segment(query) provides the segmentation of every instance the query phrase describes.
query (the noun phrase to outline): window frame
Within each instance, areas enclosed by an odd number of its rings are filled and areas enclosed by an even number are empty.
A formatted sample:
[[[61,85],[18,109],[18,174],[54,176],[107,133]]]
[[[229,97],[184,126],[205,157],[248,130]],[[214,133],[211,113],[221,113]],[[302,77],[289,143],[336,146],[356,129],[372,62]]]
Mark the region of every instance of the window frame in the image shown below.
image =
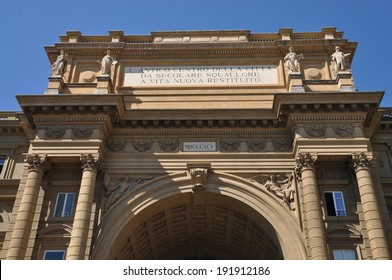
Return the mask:
[[[65,250],[63,249],[47,249],[49,250],[44,250],[42,258],[44,260],[53,260],[51,259],[46,259],[46,257],[47,253],[62,252],[63,254],[62,259],[54,259],[57,260],[65,260]]]
[[[68,191],[61,191],[56,194],[56,199],[55,206],[53,212],[53,218],[68,218],[73,217],[74,213],[75,202],[76,198],[76,192]],[[70,211],[65,211],[67,206],[68,200],[67,200],[69,195],[71,195],[72,193],[73,197],[71,208],[71,212],[69,215],[65,215],[63,214],[68,212]],[[59,201],[60,195],[64,195],[65,193],[65,195],[61,211],[61,215],[55,215],[60,212],[57,210]]]
[[[3,173],[5,172],[7,161],[8,156],[5,154],[0,154],[0,163],[2,162],[2,158],[4,160],[2,164],[0,164],[0,179],[3,179],[4,177]]]
[[[332,250],[332,254],[333,260],[358,260],[358,256],[357,255],[356,250],[347,248],[336,248]],[[342,253],[343,255],[343,259],[336,259],[335,256],[335,252],[339,252],[338,251]],[[345,258],[345,252],[352,252],[354,257],[353,259],[351,258]]]
[[[326,211],[328,217],[345,217],[349,216],[348,214],[346,205],[344,192],[339,190],[340,191],[334,190],[324,190],[324,195]],[[334,206],[333,212],[334,210],[335,214],[336,215],[330,215],[331,209],[328,208],[329,204],[327,198],[327,193],[331,193]],[[343,207],[343,211],[342,209],[338,209],[340,208],[337,202],[337,200],[340,200]],[[341,196],[341,198],[336,198],[335,194],[340,194]]]

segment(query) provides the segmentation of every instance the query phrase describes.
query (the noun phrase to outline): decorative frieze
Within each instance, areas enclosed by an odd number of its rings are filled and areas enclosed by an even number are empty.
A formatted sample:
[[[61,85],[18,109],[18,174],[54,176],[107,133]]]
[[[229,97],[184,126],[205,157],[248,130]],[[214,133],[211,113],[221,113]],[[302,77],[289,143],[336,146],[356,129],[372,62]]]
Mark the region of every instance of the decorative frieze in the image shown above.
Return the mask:
[[[131,153],[138,152],[158,152],[177,153],[181,148],[183,152],[214,152],[218,151],[223,152],[250,152],[254,153],[267,151],[270,152],[290,152],[292,149],[293,142],[291,138],[253,138],[237,139],[233,138],[217,140],[220,142],[212,141],[186,141],[182,142],[180,139],[172,138],[154,138],[143,138],[133,139],[118,137],[110,138],[106,141],[106,145],[109,151],[114,152],[127,152]],[[179,147],[181,143],[182,148]]]

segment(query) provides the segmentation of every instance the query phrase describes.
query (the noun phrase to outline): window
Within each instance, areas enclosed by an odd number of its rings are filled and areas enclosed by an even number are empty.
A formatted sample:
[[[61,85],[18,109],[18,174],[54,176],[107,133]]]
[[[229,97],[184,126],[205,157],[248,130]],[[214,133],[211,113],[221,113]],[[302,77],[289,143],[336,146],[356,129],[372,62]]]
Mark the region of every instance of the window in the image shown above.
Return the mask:
[[[347,214],[345,206],[343,193],[339,191],[333,191],[329,192],[325,192],[325,197],[327,210],[328,216],[347,216]]]
[[[43,260],[64,260],[65,255],[65,251],[63,250],[45,250],[43,258]]]
[[[356,255],[354,250],[335,249],[334,249],[333,252],[334,261],[335,260],[357,260]]]
[[[68,217],[73,215],[73,210],[75,195],[75,193],[58,193],[57,196],[56,204],[54,213],[54,217]]]
[[[6,157],[2,155],[0,155],[0,176],[1,174],[1,173],[5,164]]]

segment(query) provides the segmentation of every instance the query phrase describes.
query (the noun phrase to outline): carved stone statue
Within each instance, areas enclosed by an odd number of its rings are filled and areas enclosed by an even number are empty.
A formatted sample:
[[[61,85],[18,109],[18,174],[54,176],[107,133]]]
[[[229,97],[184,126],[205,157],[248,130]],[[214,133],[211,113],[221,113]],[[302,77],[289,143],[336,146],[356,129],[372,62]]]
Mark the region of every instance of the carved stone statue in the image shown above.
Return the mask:
[[[337,46],[335,48],[335,53],[333,53],[331,57],[332,57],[332,61],[335,61],[336,65],[335,71],[337,72],[340,71],[344,71],[346,70],[345,66],[345,57],[349,56],[352,54],[350,53],[344,54],[341,50],[340,52],[340,48],[341,47]]]
[[[293,182],[293,173],[287,176],[275,175],[269,175],[263,174],[255,177],[250,180],[255,180],[260,183],[269,191],[275,195],[279,198],[286,204],[290,207],[291,210],[296,210],[293,204],[294,200],[294,196],[295,188]]]
[[[289,48],[289,53],[284,57],[284,61],[285,61],[289,70],[289,72],[299,72],[299,60],[303,59],[304,58],[302,53],[298,55],[294,52],[294,48],[292,47]]]
[[[102,59],[102,60],[97,62],[101,63],[101,71],[102,75],[110,75],[111,71],[111,66],[117,63],[118,62],[114,60],[113,57],[110,56],[110,50],[107,50],[106,54]]]
[[[62,76],[66,71],[67,60],[67,56],[64,51],[65,50],[61,50],[59,55],[54,63],[51,65],[52,69],[53,76],[56,75]]]

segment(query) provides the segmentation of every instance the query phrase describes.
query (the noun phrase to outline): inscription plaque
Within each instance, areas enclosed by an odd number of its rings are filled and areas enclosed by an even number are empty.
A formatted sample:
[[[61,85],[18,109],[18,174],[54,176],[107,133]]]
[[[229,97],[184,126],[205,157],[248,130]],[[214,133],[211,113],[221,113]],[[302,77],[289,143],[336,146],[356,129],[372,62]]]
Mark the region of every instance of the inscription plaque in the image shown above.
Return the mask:
[[[186,152],[212,152],[216,151],[216,142],[184,142],[183,145],[183,151]]]
[[[266,65],[260,66],[254,65],[252,66],[189,66],[167,67],[125,67],[124,76],[124,81],[123,86],[135,87],[142,86],[204,86],[235,85],[275,85],[279,84],[278,77],[277,65]]]

